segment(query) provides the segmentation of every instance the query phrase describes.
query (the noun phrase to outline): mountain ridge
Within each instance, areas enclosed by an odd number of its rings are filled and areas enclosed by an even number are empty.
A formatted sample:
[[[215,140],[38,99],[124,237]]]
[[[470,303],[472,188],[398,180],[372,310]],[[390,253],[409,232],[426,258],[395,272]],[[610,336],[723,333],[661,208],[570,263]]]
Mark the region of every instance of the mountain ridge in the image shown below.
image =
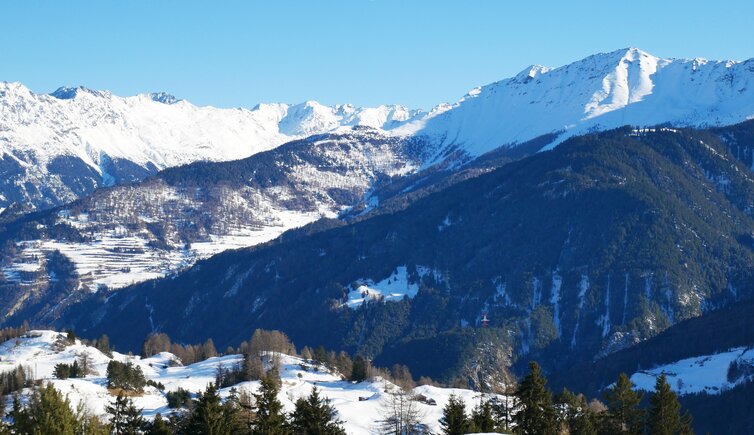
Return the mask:
[[[641,126],[667,124],[683,127],[709,127],[735,124],[754,117],[754,58],[742,62],[660,58],[634,48],[593,55],[557,68],[534,65],[509,78],[473,89],[454,104],[440,104],[428,111],[410,109],[396,104],[363,109],[347,104],[326,106],[310,100],[299,104],[261,103],[250,109],[220,109],[209,106],[197,106],[164,93],[119,97],[108,91],[89,90],[82,87],[57,89],[52,95],[34,93],[19,83],[0,82],[0,175],[11,181],[0,187],[0,209],[17,202],[33,208],[60,205],[93,191],[97,187],[136,181],[161,169],[200,160],[222,161],[242,158],[295,139],[355,126],[368,126],[396,136],[426,136],[428,142],[437,143],[438,154],[425,162],[425,167],[451,159],[466,162],[498,148],[513,148],[541,136],[552,135],[556,138],[542,148],[548,149],[575,135],[630,125]]]

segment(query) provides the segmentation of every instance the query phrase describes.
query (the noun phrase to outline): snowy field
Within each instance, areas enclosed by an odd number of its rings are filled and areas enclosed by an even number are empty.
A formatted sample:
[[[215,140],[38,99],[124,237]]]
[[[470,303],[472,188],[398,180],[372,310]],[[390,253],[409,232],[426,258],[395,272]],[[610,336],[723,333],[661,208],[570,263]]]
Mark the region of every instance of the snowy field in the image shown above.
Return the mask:
[[[632,375],[631,379],[639,389],[653,392],[656,380],[661,374],[665,374],[668,382],[672,389],[681,395],[705,392],[709,394],[715,394],[734,387],[744,381],[752,379],[752,368],[754,364],[754,348],[738,347],[717,354],[688,358],[669,364],[659,366],[650,370],[640,371]],[[733,361],[743,368],[743,374],[732,379],[728,379],[728,370]]]
[[[105,414],[105,406],[115,398],[106,389],[106,367],[111,358],[94,348],[83,345],[77,339],[76,344],[63,347],[55,343],[65,343],[65,334],[49,331],[31,331],[24,337],[7,341],[0,346],[0,371],[8,371],[19,365],[29,368],[37,379],[49,379],[55,387],[70,399],[74,407],[81,403],[93,413],[101,416]],[[297,357],[283,355],[281,369],[282,388],[279,397],[287,412],[293,411],[295,400],[309,395],[315,384],[322,395],[328,397],[342,419],[349,434],[370,434],[375,432],[377,422],[380,418],[381,404],[388,400],[386,389],[396,388],[391,383],[380,379],[358,383],[343,380],[337,375]],[[142,368],[146,378],[165,384],[164,393],[151,386],[145,387],[144,394],[133,398],[135,405],[143,410],[145,417],[152,418],[158,413],[165,415],[174,411],[167,407],[166,392],[182,388],[196,393],[204,390],[209,383],[214,382],[218,366],[230,367],[241,362],[241,355],[232,355],[213,358],[183,367],[174,355],[164,352],[149,358],[125,355],[114,352],[113,359],[124,362],[130,361]],[[436,433],[439,429],[439,420],[450,395],[454,394],[464,399],[469,413],[479,399],[479,394],[470,390],[419,386],[413,392],[435,400],[437,405],[418,404],[425,423]],[[72,363],[76,358],[85,353],[89,355],[96,373],[80,379],[57,380],[53,378],[54,365],[60,363]],[[260,382],[242,382],[234,386],[237,390],[257,391]],[[230,387],[219,390],[222,397],[230,395]]]

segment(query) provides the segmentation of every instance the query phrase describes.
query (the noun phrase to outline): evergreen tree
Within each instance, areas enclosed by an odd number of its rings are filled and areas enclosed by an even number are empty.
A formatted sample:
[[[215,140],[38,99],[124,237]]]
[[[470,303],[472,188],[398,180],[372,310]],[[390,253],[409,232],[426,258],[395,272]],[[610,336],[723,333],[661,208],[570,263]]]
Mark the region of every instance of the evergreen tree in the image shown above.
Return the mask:
[[[49,382],[44,386],[34,390],[27,406],[23,408],[18,397],[14,398],[13,408],[10,414],[13,421],[10,426],[12,432],[16,434],[30,434],[37,435],[41,434],[52,435],[74,435],[80,426],[67,398],[63,398],[62,394],[55,389]]]
[[[558,397],[556,401],[559,406],[561,423],[567,429],[569,434],[574,435],[597,435],[597,430],[592,420],[592,416],[585,398],[582,394],[575,395],[565,388]]]
[[[506,396],[496,402],[493,407],[496,422],[499,430],[507,433],[511,428],[513,421],[513,416],[515,413],[515,404],[511,397]]]
[[[237,423],[235,417],[235,410],[232,403],[223,405],[215,385],[209,384],[205,392],[200,394],[189,420],[188,424],[187,433],[199,435],[229,435],[234,434],[237,427]]]
[[[520,408],[513,418],[516,425],[514,432],[518,434],[529,435],[551,435],[557,433],[557,422],[556,413],[552,403],[551,393],[546,388],[546,379],[542,376],[540,367],[535,361],[529,364],[530,372],[521,383],[516,393],[517,404]]]
[[[608,419],[609,430],[614,434],[631,435],[642,435],[644,428],[644,412],[639,406],[642,399],[642,395],[634,391],[634,385],[625,373],[621,373],[618,378],[614,386],[608,389],[605,395],[609,412]]]
[[[367,379],[368,375],[368,362],[361,356],[356,356],[353,361],[351,377],[350,380],[357,382],[361,382]]]
[[[286,435],[290,433],[281,402],[277,398],[279,390],[279,385],[269,373],[261,380],[260,390],[259,393],[254,395],[257,404],[256,415],[256,420],[251,434],[266,435]]]
[[[679,433],[683,427],[680,411],[681,407],[676,395],[671,389],[664,374],[657,378],[654,392],[650,398],[650,407],[648,415],[648,429],[650,435],[674,435]]]
[[[79,412],[77,416],[79,426],[76,432],[79,435],[111,435],[112,431],[109,425],[101,421],[97,416],[89,414],[83,411],[80,404]]]
[[[65,363],[59,363],[54,366],[53,374],[56,378],[61,379],[68,379],[70,376],[71,366]]]
[[[121,393],[119,393],[114,403],[111,405],[106,406],[106,411],[110,416],[110,421],[113,433],[116,435],[134,435],[139,433],[145,423],[140,410],[135,407],[132,400]]]
[[[337,413],[326,398],[321,398],[318,390],[315,385],[310,395],[306,399],[302,398],[298,399],[295,405],[295,409],[291,417],[291,428],[293,432],[298,435],[345,435],[345,431],[340,420],[337,419]]]
[[[173,433],[168,424],[162,417],[160,413],[157,413],[152,423],[147,425],[145,430],[146,435],[170,435]]]
[[[497,425],[494,416],[493,407],[489,400],[485,400],[483,396],[472,411],[471,418],[471,425],[473,432],[479,433],[492,432],[495,430]]]
[[[465,410],[465,404],[463,400],[455,395],[451,394],[447,403],[443,410],[443,415],[439,422],[442,429],[442,434],[447,435],[463,435],[469,433],[470,429],[470,425]]]

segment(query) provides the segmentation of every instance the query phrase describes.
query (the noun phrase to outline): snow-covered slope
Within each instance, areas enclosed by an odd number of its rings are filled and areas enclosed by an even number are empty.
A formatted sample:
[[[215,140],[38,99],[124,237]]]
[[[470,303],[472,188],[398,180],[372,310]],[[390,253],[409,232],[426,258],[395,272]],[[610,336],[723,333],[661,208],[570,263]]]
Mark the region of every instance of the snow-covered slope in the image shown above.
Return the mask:
[[[457,147],[473,157],[503,146],[511,147],[546,134],[561,133],[552,146],[571,136],[595,130],[604,130],[626,125],[646,126],[668,123],[680,126],[711,126],[733,124],[754,117],[754,58],[741,62],[659,58],[635,48],[630,48],[591,56],[568,65],[553,69],[537,65],[528,67],[514,77],[474,89],[454,105],[437,107],[430,115],[396,129],[396,133],[425,134],[438,138],[446,147]]]
[[[631,376],[631,380],[635,383],[638,389],[649,391],[653,391],[657,377],[664,374],[671,388],[681,395],[700,393],[717,394],[725,390],[730,389],[744,382],[750,382],[754,377],[754,350],[750,347],[737,347],[718,353],[688,358],[668,364],[664,364],[648,370],[638,371]]]
[[[130,361],[141,368],[147,378],[163,384],[166,390],[162,391],[148,385],[143,395],[132,398],[136,406],[143,409],[144,417],[152,418],[158,413],[165,415],[175,411],[167,406],[166,393],[180,388],[196,393],[204,390],[208,384],[214,382],[218,367],[230,368],[242,362],[242,355],[229,355],[210,359],[186,366],[181,365],[180,360],[172,354],[164,352],[149,358],[135,357],[113,352],[112,359],[93,347],[85,346],[78,339],[74,345],[67,344],[65,334],[49,331],[30,331],[26,336],[0,344],[0,371],[8,371],[20,365],[31,370],[35,378],[48,380],[71,400],[72,406],[84,405],[93,414],[106,417],[105,407],[116,399],[106,389],[106,366],[111,359],[123,362]],[[388,390],[396,388],[392,383],[376,378],[371,381],[356,383],[342,380],[338,374],[298,357],[282,355],[280,372],[282,383],[279,399],[287,412],[293,411],[295,400],[309,395],[315,384],[322,395],[330,399],[349,434],[372,434],[381,418],[381,406],[389,400]],[[417,403],[422,419],[433,432],[438,430],[443,408],[452,393],[465,400],[469,412],[479,399],[479,394],[469,390],[419,386],[413,392],[434,400],[436,404]],[[83,354],[88,354],[95,373],[84,378],[60,380],[53,377],[54,365],[60,363],[71,363]],[[255,393],[259,386],[258,380],[234,385],[236,389]],[[221,398],[228,397],[231,387],[220,389]]]
[[[288,143],[242,160],[216,163],[203,163],[171,169],[141,182],[100,190],[60,209],[41,212],[31,226],[40,231],[25,234],[6,232],[5,236],[16,240],[16,246],[0,259],[0,285],[8,300],[13,293],[25,301],[31,292],[38,298],[46,287],[50,271],[49,255],[57,250],[71,261],[78,285],[68,290],[88,288],[93,291],[103,286],[114,289],[181,270],[197,261],[228,249],[252,246],[274,239],[286,230],[304,225],[323,217],[334,218],[343,210],[356,204],[375,189],[392,178],[416,171],[432,148],[418,139],[392,137],[370,128],[359,127],[347,131],[316,136]],[[56,234],[55,228],[67,228],[67,235]]]
[[[374,108],[359,108],[349,105],[327,107],[311,100],[298,105],[278,104],[261,104],[251,109],[222,109],[196,106],[163,93],[120,97],[107,92],[76,88],[61,88],[51,94],[36,94],[19,83],[0,82],[0,173],[6,180],[0,183],[0,210],[14,202],[37,207],[62,204],[90,192],[96,187],[137,180],[158,170],[199,160],[222,161],[244,158],[295,139],[336,130],[341,127],[358,125],[384,129],[393,128],[423,114],[400,106],[381,106]]]

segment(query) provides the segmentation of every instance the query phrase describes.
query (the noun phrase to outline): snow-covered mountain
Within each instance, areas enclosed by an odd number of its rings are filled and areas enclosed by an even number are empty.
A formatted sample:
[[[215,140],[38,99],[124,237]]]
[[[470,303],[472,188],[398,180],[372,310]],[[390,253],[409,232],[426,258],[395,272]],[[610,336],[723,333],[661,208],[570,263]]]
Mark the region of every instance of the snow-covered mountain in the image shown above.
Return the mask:
[[[251,109],[220,109],[212,107],[199,107],[164,93],[120,97],[107,92],[76,88],[61,88],[50,94],[36,94],[21,84],[1,82],[0,90],[0,210],[15,202],[32,207],[46,207],[63,204],[89,193],[98,187],[134,181],[162,169],[201,160],[222,161],[244,158],[292,140],[336,130],[343,126],[366,126],[383,129],[391,129],[423,114],[400,106],[382,106],[374,108],[359,108],[349,105],[327,107],[311,100],[298,105],[278,104],[261,104]]]
[[[557,69],[532,65],[513,77],[474,89],[453,105],[442,104],[427,112],[394,105],[363,109],[350,105],[324,106],[312,100],[298,105],[261,104],[250,110],[199,107],[164,93],[119,97],[108,92],[76,88],[61,88],[50,94],[37,94],[18,83],[0,82],[0,209],[15,203],[33,207],[60,205],[90,192],[97,187],[138,180],[161,169],[200,160],[222,161],[243,158],[295,139],[336,130],[344,126],[367,126],[397,135],[425,135],[443,145],[442,152],[451,147],[472,158],[500,147],[512,147],[540,136],[556,133],[550,147],[573,135],[625,125],[654,125],[667,123],[682,126],[729,125],[754,117],[754,59],[743,62],[659,58],[635,48],[594,55]],[[448,156],[443,152],[429,162]]]
[[[357,127],[352,130],[315,136],[291,142],[245,159],[226,162],[200,162],[166,170],[141,182],[101,189],[68,205],[21,218],[9,227],[0,227],[0,240],[15,240],[14,249],[0,251],[0,286],[8,300],[13,293],[26,302],[30,294],[42,294],[34,289],[46,286],[53,263],[48,258],[57,250],[71,262],[79,281],[77,288],[95,290],[104,286],[113,289],[178,271],[202,259],[226,250],[257,245],[275,238],[285,231],[325,217],[334,218],[346,208],[355,206],[371,195],[374,189],[397,177],[416,172],[433,148],[417,138],[393,137],[367,127]]]
[[[343,105],[329,107],[310,100],[299,105],[261,104],[250,110],[199,107],[164,93],[119,97],[108,92],[76,88],[61,88],[51,94],[37,94],[18,83],[0,83],[0,210],[14,203],[33,208],[59,205],[89,193],[98,187],[138,180],[161,169],[201,160],[222,161],[243,158],[295,139],[333,131],[345,126],[368,126],[399,136],[422,135],[443,146],[430,163],[448,158],[447,149],[455,149],[454,157],[472,158],[501,147],[512,147],[544,135],[553,135],[547,146],[553,146],[573,135],[625,125],[654,125],[705,126],[733,124],[754,117],[754,59],[743,62],[658,58],[635,48],[594,55],[557,69],[532,65],[513,77],[474,89],[455,104],[441,104],[428,112],[395,105],[365,108]]]
[[[459,148],[473,157],[500,147],[512,147],[546,134],[560,133],[549,146],[557,145],[568,137],[596,130],[604,130],[626,125],[648,126],[668,123],[677,126],[713,126],[734,124],[754,117],[754,58],[743,62],[658,58],[634,47],[607,53],[597,54],[559,68],[550,68],[538,65],[528,67],[514,77],[474,89],[454,105],[438,107],[427,116],[400,127],[395,133],[431,135],[448,147]]]

